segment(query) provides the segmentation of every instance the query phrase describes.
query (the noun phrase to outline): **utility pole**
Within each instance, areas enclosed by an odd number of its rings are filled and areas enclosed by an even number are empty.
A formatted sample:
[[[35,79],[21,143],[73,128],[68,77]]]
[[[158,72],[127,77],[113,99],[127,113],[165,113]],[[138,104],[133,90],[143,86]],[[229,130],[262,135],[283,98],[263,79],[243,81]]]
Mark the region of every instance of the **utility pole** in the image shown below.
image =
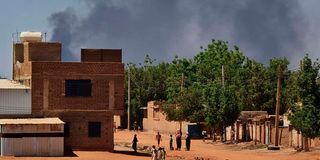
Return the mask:
[[[129,131],[130,129],[130,117],[131,111],[130,106],[131,98],[130,94],[131,84],[130,80],[131,82],[130,73],[130,67],[128,67],[128,118],[127,116],[128,120],[128,122],[127,126]]]
[[[184,83],[184,73],[182,73],[181,80],[181,84],[180,88],[181,86],[180,90],[180,94],[181,94],[183,89]],[[179,128],[181,132],[182,129],[182,122],[180,119],[179,124]]]
[[[225,76],[224,69],[224,65],[222,65],[221,68],[221,78],[223,79],[221,79],[223,90],[225,90]],[[226,139],[226,128],[223,124],[223,133],[222,138],[224,142]]]
[[[276,131],[275,132],[275,146],[277,147],[279,144],[279,120],[280,104],[280,89],[282,73],[282,69],[280,65],[278,65],[278,78],[277,91],[276,106],[276,112],[275,127]]]

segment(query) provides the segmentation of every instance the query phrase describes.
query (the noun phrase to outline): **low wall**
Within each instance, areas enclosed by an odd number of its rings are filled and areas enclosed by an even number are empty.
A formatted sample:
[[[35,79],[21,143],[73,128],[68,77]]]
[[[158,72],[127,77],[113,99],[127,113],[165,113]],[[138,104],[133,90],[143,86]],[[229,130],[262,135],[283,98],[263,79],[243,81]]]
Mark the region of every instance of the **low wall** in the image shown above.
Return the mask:
[[[301,148],[303,142],[302,141],[302,134],[298,132],[296,131],[298,130],[292,129],[290,133],[291,134],[290,137],[291,139],[290,146],[296,148]],[[309,144],[311,148],[320,146],[320,137],[316,137],[318,138],[309,139]]]

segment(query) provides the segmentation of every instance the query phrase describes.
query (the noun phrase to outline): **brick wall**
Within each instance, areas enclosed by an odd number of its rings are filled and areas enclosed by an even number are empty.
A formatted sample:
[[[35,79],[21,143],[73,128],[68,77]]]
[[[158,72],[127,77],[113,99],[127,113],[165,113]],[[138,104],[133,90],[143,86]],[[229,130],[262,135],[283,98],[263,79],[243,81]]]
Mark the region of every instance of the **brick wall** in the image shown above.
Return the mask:
[[[14,69],[13,76],[13,80],[17,80],[21,81],[24,85],[30,86],[31,85],[31,81],[29,80],[31,80],[32,68],[31,62],[24,62],[26,63],[21,63],[20,65],[21,67],[19,68],[18,66],[14,65],[13,68],[14,66],[13,71]]]
[[[122,63],[90,63],[46,62],[32,62],[32,110],[34,114],[41,112],[44,108],[51,109],[76,109],[101,110],[112,109],[120,112],[115,113],[121,114],[124,108],[124,74],[123,76],[124,68]],[[65,79],[90,79],[92,84],[92,97],[65,97]],[[110,82],[113,82],[114,93],[110,93]],[[109,96],[110,94],[114,96],[113,102],[109,102]],[[108,107],[112,104],[112,108]]]
[[[100,62],[102,63],[96,62],[98,63],[84,62],[32,62],[32,72],[33,74],[46,75],[50,75],[58,77],[58,76],[62,75],[70,75],[70,74],[87,76],[94,75],[102,75],[110,76],[110,74],[117,75],[122,75],[123,77],[124,71],[124,64],[122,63],[108,63]]]
[[[81,49],[81,61],[84,62],[122,62],[122,50],[120,49]]]
[[[59,117],[65,122],[70,122],[70,137],[65,139],[65,146],[73,149],[94,150],[113,150],[113,115],[123,115],[124,105],[124,65],[121,61],[121,51],[117,57],[108,59],[109,54],[104,54],[105,50],[101,50],[102,58],[102,62],[56,62],[61,60],[61,43],[24,43],[24,63],[21,63],[21,68],[14,67],[14,79],[21,80],[26,84],[31,86],[32,100],[32,115],[26,115],[26,117]],[[72,79],[77,80],[82,79],[91,80],[92,86],[91,97],[65,97],[65,79]],[[98,122],[101,122],[101,137],[97,138],[88,138],[88,121]],[[107,62],[109,61],[117,61],[115,62]]]
[[[104,150],[113,151],[113,113],[110,111],[77,111],[51,110],[49,111],[45,111],[44,114],[47,117],[58,117],[65,122],[69,122],[69,137],[65,137],[65,148],[71,148],[77,150]],[[101,122],[101,137],[88,137],[88,122]]]
[[[24,61],[61,61],[61,43],[55,42],[40,42],[42,43],[36,42],[25,42],[23,43],[24,47]]]
[[[24,45],[21,43],[15,43],[13,46],[14,62],[15,64],[18,60],[21,64],[22,63],[24,62],[24,51],[23,53],[24,49]]]

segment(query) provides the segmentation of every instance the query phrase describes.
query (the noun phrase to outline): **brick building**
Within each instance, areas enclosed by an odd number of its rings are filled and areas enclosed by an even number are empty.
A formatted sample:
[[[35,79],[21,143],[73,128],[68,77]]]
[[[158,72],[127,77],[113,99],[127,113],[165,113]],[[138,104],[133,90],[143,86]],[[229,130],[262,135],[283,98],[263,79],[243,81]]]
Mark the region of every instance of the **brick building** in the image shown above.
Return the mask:
[[[85,150],[113,150],[113,116],[123,114],[124,104],[124,65],[122,62],[121,50],[101,49],[81,49],[81,62],[61,62],[61,43],[56,42],[26,41],[13,44],[13,79],[18,81],[31,88],[31,115],[24,115],[24,117],[58,117],[66,123],[64,130],[65,134],[65,148]]]

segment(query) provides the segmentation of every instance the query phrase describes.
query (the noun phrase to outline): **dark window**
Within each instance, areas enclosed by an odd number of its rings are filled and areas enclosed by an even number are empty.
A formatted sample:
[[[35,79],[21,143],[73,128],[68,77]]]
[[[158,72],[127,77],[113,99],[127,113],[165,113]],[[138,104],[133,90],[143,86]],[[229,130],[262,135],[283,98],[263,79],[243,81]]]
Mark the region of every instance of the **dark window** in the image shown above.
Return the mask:
[[[101,122],[89,122],[88,125],[88,137],[100,137],[101,135]]]
[[[76,97],[87,97],[91,96],[91,92],[92,88],[91,80],[65,80],[65,96]]]
[[[69,137],[70,135],[70,122],[66,122],[64,125],[64,137]]]

